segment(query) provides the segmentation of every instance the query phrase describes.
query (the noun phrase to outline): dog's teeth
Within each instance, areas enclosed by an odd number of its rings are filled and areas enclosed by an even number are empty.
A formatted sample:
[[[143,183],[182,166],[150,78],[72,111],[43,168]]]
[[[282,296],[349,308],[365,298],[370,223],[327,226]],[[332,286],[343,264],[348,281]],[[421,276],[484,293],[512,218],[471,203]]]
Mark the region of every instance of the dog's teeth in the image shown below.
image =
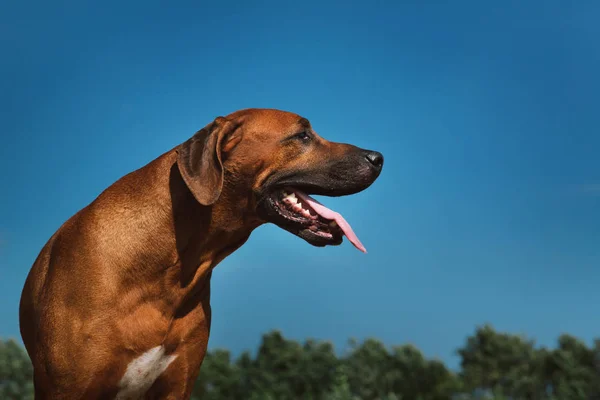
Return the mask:
[[[285,194],[285,198],[284,199],[289,201],[293,204],[297,203],[298,201],[298,200],[295,195],[295,193],[291,193],[289,194]]]
[[[337,226],[337,222],[335,221],[331,221],[329,224],[330,227],[335,227]]]

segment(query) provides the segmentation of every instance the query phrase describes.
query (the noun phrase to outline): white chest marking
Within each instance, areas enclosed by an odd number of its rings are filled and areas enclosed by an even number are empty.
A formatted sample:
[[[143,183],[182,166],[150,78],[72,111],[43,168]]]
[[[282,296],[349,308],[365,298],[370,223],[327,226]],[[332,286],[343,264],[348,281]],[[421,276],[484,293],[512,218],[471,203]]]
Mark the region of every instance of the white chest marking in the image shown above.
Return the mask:
[[[165,350],[163,346],[157,346],[150,349],[129,363],[125,372],[119,383],[119,391],[116,397],[116,400],[136,399],[141,398],[154,382],[166,369],[172,361],[174,361],[177,355],[165,355]]]

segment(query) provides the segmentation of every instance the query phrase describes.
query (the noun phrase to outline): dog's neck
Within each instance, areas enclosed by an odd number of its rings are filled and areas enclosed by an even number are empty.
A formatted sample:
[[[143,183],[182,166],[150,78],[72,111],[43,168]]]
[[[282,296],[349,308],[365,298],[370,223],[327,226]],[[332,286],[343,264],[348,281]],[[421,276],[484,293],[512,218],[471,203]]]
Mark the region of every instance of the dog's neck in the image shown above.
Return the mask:
[[[189,298],[191,294],[208,287],[207,283],[210,279],[212,269],[224,259],[245,243],[253,230],[262,223],[254,216],[241,212],[235,213],[234,210],[247,210],[246,206],[241,207],[239,203],[248,200],[228,197],[229,191],[223,191],[223,195],[213,206],[204,206],[198,203],[183,180],[175,163],[170,159],[169,189],[170,197],[167,201],[172,215],[172,229],[176,244],[175,267],[178,271],[177,285],[186,292],[184,298]]]
[[[209,302],[209,287],[212,269],[246,242],[253,230],[262,223],[249,210],[248,204],[244,204],[246,199],[234,197],[237,191],[226,188],[213,206],[203,206],[196,200],[182,178],[176,163],[177,156],[174,150],[164,154],[143,168],[124,177],[115,187],[125,187],[131,191],[131,196],[140,196],[149,208],[138,212],[139,220],[122,222],[123,225],[144,224],[146,236],[135,236],[139,242],[134,248],[145,249],[143,254],[132,250],[121,263],[130,266],[131,290],[153,292],[165,315],[180,315],[182,309],[191,310],[201,302]],[[152,184],[136,186],[138,182],[151,182]]]

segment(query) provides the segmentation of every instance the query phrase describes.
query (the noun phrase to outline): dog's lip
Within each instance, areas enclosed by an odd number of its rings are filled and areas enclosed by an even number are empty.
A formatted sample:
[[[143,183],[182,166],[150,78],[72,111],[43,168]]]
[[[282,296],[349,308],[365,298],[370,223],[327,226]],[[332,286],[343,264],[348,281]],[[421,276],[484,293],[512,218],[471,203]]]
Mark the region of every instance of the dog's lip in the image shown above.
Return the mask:
[[[267,214],[262,216],[264,219],[275,224],[284,229],[306,240],[310,243],[317,246],[332,245],[342,244],[343,239],[343,231],[337,226],[330,226],[331,221],[326,220],[319,216],[316,218],[309,218],[300,214],[292,214],[292,211],[287,209],[283,202],[280,199],[284,190],[280,188],[272,191],[268,194],[259,202],[260,206]],[[315,226],[318,228],[316,232],[310,228]]]
[[[270,182],[262,187],[264,188],[259,196],[262,200],[267,197],[276,192],[290,188],[298,190],[308,195],[316,195],[328,197],[341,197],[351,195],[361,191],[365,188],[358,190],[345,190],[333,187],[329,187],[319,184],[312,183],[303,179],[296,179],[288,177],[284,177],[283,179],[278,179],[274,182]]]
[[[350,225],[341,214],[329,209],[311,196],[295,187],[284,186],[271,191],[268,196],[270,208],[286,220],[306,227],[314,233],[323,231],[334,236],[335,233],[345,236],[360,252],[367,253],[366,249],[357,236]],[[292,206],[292,212],[296,211],[294,209],[298,204],[302,205],[296,209],[298,214],[291,216],[281,210],[283,210]],[[321,228],[320,230],[316,223],[320,219],[320,224]],[[310,210],[316,215],[309,216]],[[306,219],[301,218],[304,212]]]
[[[335,222],[337,225],[352,244],[361,252],[366,253],[366,249],[357,236],[350,225],[341,214],[328,208],[312,197],[308,194],[297,191],[294,193],[299,196],[303,202],[307,203],[308,207],[315,211],[318,215],[327,220]]]

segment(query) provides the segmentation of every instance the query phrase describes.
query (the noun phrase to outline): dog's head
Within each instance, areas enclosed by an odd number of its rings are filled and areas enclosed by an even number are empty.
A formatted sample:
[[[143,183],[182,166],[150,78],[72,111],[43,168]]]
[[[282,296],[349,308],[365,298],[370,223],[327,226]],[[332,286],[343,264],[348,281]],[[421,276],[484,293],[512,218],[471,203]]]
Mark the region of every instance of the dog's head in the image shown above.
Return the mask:
[[[360,250],[364,249],[343,217],[314,200],[310,195],[341,196],[357,193],[369,187],[380,174],[383,166],[383,156],[377,152],[358,148],[352,145],[327,141],[318,135],[312,128],[308,120],[292,113],[269,109],[246,109],[215,119],[178,148],[178,166],[184,180],[198,202],[206,206],[212,205],[224,197],[236,197],[248,211],[254,213],[263,222],[271,222],[316,246],[337,245],[341,243],[343,234]]]

